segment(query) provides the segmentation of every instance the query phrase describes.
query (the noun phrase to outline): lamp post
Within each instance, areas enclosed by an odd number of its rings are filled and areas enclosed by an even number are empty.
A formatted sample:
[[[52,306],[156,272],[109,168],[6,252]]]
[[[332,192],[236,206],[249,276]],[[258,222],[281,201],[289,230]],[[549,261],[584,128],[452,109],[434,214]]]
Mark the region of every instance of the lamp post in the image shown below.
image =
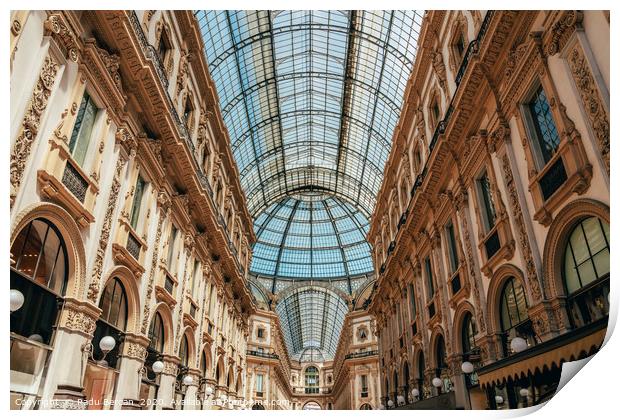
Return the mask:
[[[470,411],[472,408],[470,391],[469,390],[468,383],[470,379],[470,375],[474,372],[474,366],[471,362],[467,361],[462,362],[461,369],[464,375],[464,379],[465,391],[467,393],[469,405],[469,406]]]
[[[420,392],[417,388],[413,388],[411,391],[411,395],[414,401],[414,402],[418,401],[420,393]]]
[[[388,409],[392,409],[394,406],[394,401],[390,399],[389,399],[387,403],[388,407]]]
[[[504,401],[503,397],[499,395],[497,395],[496,394],[495,399],[496,404],[498,407],[502,405]]]

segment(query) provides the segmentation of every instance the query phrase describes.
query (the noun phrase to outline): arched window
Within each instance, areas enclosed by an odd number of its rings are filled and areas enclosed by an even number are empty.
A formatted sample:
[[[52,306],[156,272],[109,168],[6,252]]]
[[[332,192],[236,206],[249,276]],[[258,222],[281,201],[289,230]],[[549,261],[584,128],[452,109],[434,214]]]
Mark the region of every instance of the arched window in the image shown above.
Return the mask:
[[[200,364],[200,370],[203,377],[203,378],[207,378],[208,360],[208,356],[206,352],[206,350],[203,350],[201,359]]]
[[[119,279],[114,277],[107,284],[101,296],[99,307],[102,311],[99,319],[96,324],[96,327],[92,341],[94,355],[97,360],[101,359],[103,355],[99,347],[99,341],[106,336],[112,336],[116,341],[116,347],[106,354],[105,359],[110,367],[118,367],[120,344],[122,343],[127,323],[127,299],[124,287]]]
[[[443,337],[444,336],[440,335],[437,337],[435,349],[436,367],[438,369],[443,369],[447,367],[446,353],[445,346],[445,342]]]
[[[368,403],[365,403],[360,406],[360,410],[372,410],[372,406]]]
[[[461,335],[462,352],[464,355],[468,355],[471,353],[472,349],[476,348],[475,340],[474,339],[477,332],[476,326],[471,313],[468,312],[464,317],[463,320]]]
[[[188,362],[189,354],[188,352],[189,346],[187,335],[188,334],[184,334],[182,338],[182,339],[179,352],[179,357],[181,361],[181,365],[184,366],[188,366]]]
[[[109,280],[100,297],[99,308],[103,311],[96,323],[95,331],[91,342],[93,351],[93,360],[89,360],[84,375],[84,392],[88,400],[101,401],[109,400],[112,396],[116,374],[111,374],[110,369],[118,369],[120,364],[120,357],[127,321],[127,299],[124,287],[119,279],[115,277]],[[104,354],[101,349],[99,343],[106,336],[112,337],[115,341],[115,345],[112,350]],[[105,403],[92,405],[90,409],[97,408],[102,409],[107,407]]]
[[[417,381],[419,394],[419,399],[423,399],[424,398],[424,394],[423,389],[424,379],[425,363],[424,354],[420,351],[418,355],[417,369],[418,371]]]
[[[58,230],[52,223],[45,219],[40,218],[32,221],[19,232],[11,247],[10,287],[20,291],[24,296],[24,302],[22,307],[11,314],[11,332],[33,340],[49,344],[51,340],[58,312],[58,299],[64,295],[68,280],[68,260],[66,246]]]
[[[127,299],[124,287],[119,279],[115,277],[107,285],[101,297],[99,307],[103,310],[99,318],[123,331],[125,331],[127,322]]]
[[[406,402],[410,401],[409,400],[409,385],[410,377],[409,366],[407,362],[404,363],[403,372],[403,390],[405,401]]]
[[[535,344],[534,336],[527,311],[527,304],[525,291],[520,281],[511,276],[506,282],[502,290],[500,298],[500,322],[503,335],[503,342],[505,355],[508,355],[508,351],[510,342],[514,337],[519,336],[525,339],[530,344]]]
[[[473,317],[471,313],[467,312],[464,317],[461,329],[461,340],[463,359],[473,363],[475,366],[479,365],[478,349],[475,343],[475,336],[477,333],[476,325]],[[468,388],[472,387],[478,384],[478,375],[474,372],[465,376],[465,381]]]
[[[314,366],[309,366],[305,371],[305,393],[308,394],[319,393],[319,373],[318,369]]]
[[[609,311],[609,302],[607,298],[609,293],[610,252],[609,243],[609,224],[596,217],[589,217],[579,222],[573,229],[567,242],[564,254],[564,266],[563,278],[568,296],[569,312],[574,327],[582,326],[607,315]]]
[[[164,340],[165,338],[164,333],[164,329],[163,320],[159,312],[156,312],[151,323],[149,331],[149,335],[150,343],[149,347],[160,353],[163,353],[164,347]]]

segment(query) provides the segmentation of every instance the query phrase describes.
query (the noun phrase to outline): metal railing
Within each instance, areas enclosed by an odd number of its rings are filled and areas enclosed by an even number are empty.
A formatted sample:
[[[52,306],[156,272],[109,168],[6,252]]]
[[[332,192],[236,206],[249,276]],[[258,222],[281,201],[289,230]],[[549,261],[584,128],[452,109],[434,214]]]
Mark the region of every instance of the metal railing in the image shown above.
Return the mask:
[[[373,350],[369,351],[359,352],[350,353],[345,356],[345,360],[349,359],[353,359],[367,357],[378,355],[378,350]]]
[[[264,358],[279,360],[279,356],[277,354],[273,353],[268,353],[259,351],[251,350],[247,350],[246,354],[249,356],[263,357]]]

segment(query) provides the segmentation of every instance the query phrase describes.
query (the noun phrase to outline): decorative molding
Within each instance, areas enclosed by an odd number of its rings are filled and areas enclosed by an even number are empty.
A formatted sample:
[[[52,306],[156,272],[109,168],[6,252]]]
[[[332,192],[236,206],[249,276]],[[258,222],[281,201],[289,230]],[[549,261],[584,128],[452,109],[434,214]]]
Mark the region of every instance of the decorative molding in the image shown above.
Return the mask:
[[[526,229],[513,174],[507,154],[505,152],[501,159],[507,193],[519,237],[519,243],[525,263],[525,267],[527,283],[532,294],[534,301],[538,301],[542,299],[542,294],[531,247],[530,248],[529,238]]]
[[[568,64],[574,79],[581,98],[584,109],[597,141],[598,149],[603,161],[608,177],[610,174],[610,129],[609,116],[599,89],[592,74],[590,67],[579,42],[576,42],[574,46],[568,54]]]
[[[12,207],[22,181],[24,170],[32,149],[32,145],[39,131],[43,113],[45,112],[60,66],[49,54],[45,59],[27,109],[22,122],[22,127],[17,137],[11,153],[10,170],[10,203]]]
[[[63,309],[60,315],[60,319],[58,323],[58,329],[82,335],[90,340],[94,333],[96,327],[96,323],[101,313],[101,309],[91,303],[78,300],[74,298],[65,298]]]
[[[105,214],[98,243],[98,248],[96,252],[95,260],[91,274],[91,281],[88,288],[87,297],[92,303],[96,303],[99,295],[102,272],[103,263],[109,240],[112,223],[113,214],[118,200],[118,196],[120,189],[120,179],[121,173],[126,161],[121,155],[117,160],[116,167],[108,199],[108,203]]]
[[[78,38],[69,26],[67,21],[62,13],[54,13],[49,15],[47,20],[44,23],[44,34],[53,38],[66,57],[70,60],[77,63],[79,59],[79,53]]]
[[[552,56],[562,51],[568,41],[576,28],[581,26],[583,18],[583,12],[575,10],[570,10],[566,11],[559,11],[557,20],[555,22],[546,32],[545,37],[545,53],[550,56]]]
[[[157,270],[157,265],[160,247],[163,223],[166,215],[170,207],[170,200],[166,192],[162,190],[158,193],[157,202],[160,207],[158,223],[153,247],[154,246],[151,263],[143,310],[143,315],[141,329],[141,334],[146,334],[149,325],[150,311],[152,305],[151,301]]]

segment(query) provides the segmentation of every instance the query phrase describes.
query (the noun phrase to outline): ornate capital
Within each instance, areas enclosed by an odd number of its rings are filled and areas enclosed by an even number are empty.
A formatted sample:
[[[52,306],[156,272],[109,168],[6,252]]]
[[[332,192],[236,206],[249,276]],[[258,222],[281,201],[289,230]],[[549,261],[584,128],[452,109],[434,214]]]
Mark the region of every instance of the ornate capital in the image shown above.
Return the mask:
[[[68,59],[74,62],[78,62],[79,58],[79,48],[77,42],[77,37],[74,32],[70,28],[63,14],[61,13],[55,13],[49,15],[47,20],[44,23],[44,35],[52,37]]]

